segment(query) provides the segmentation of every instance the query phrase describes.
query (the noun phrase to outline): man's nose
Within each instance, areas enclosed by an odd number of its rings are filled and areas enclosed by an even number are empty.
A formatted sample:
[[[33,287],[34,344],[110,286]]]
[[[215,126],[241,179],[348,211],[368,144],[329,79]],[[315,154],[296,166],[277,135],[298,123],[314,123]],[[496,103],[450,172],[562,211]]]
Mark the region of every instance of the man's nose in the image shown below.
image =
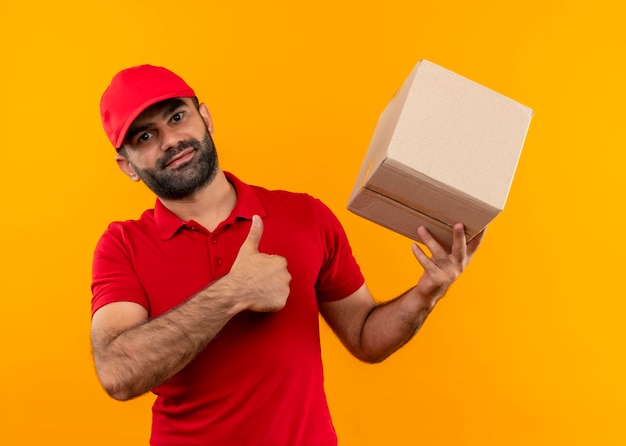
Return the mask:
[[[180,142],[184,139],[183,135],[175,129],[167,126],[161,130],[161,141],[160,139],[161,147],[161,151],[165,152],[170,149],[178,146]]]

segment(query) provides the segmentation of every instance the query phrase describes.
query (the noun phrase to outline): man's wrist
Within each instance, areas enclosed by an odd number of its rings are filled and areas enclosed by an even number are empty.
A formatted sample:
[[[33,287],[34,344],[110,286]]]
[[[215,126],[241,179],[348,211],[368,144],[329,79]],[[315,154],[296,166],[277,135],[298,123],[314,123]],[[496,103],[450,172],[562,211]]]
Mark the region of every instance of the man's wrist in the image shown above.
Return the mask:
[[[249,308],[241,297],[241,293],[236,291],[240,289],[232,283],[233,281],[228,274],[206,287],[202,292],[204,298],[215,303],[216,302],[222,302],[225,314],[229,317],[233,317],[237,314]]]

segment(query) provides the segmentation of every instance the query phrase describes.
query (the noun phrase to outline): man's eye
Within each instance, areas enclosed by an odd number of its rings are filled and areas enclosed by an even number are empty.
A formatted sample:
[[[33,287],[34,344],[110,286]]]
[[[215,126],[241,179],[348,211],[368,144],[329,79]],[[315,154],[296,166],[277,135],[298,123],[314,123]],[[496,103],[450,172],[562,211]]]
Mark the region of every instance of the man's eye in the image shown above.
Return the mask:
[[[150,134],[148,133],[144,133],[140,135],[137,140],[139,142],[143,142],[148,140],[149,138],[150,140]]]
[[[183,112],[178,112],[172,116],[172,120],[176,122],[181,120],[183,116]]]

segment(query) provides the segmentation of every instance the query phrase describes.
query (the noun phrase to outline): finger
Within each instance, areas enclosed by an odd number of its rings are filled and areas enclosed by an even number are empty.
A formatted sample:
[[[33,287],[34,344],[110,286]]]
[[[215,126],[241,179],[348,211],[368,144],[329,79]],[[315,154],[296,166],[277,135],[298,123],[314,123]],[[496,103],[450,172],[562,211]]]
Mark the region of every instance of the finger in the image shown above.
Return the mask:
[[[254,253],[258,252],[258,248],[263,232],[264,228],[262,220],[258,215],[253,215],[252,220],[251,226],[247,237],[242,246],[242,250],[246,250],[248,252]]]
[[[461,261],[465,258],[467,250],[465,232],[463,223],[456,223],[453,228],[453,241],[451,250],[451,254],[459,261]]]
[[[418,262],[422,267],[426,271],[430,273],[434,273],[438,267],[427,254],[423,251],[421,247],[414,243],[412,246],[412,251]]]
[[[448,255],[444,248],[440,245],[430,233],[423,225],[418,228],[418,234],[424,243],[428,248],[432,254],[433,259],[442,259]]]

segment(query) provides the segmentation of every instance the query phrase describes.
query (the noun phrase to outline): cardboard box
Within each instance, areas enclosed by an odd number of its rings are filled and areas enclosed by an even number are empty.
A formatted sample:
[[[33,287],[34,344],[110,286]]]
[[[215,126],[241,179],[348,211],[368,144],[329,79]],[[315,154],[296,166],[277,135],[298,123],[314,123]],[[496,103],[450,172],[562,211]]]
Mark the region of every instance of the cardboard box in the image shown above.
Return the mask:
[[[450,249],[452,241],[452,227],[457,222],[464,222],[468,241],[476,235],[503,210],[533,113],[531,109],[485,87],[426,60],[421,60],[381,114],[348,204],[348,209],[356,214],[419,242],[417,228],[423,224],[443,246]]]

